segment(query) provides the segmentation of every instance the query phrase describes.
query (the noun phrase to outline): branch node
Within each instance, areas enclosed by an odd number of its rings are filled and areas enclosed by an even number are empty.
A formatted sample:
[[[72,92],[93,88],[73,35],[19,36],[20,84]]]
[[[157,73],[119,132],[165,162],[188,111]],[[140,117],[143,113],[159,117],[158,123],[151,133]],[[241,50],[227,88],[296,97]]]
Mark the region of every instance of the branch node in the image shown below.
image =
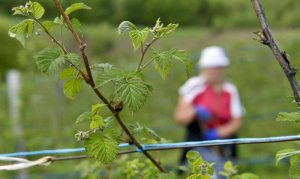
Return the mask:
[[[85,43],[81,43],[80,48],[80,50],[84,50],[87,46],[87,44]]]

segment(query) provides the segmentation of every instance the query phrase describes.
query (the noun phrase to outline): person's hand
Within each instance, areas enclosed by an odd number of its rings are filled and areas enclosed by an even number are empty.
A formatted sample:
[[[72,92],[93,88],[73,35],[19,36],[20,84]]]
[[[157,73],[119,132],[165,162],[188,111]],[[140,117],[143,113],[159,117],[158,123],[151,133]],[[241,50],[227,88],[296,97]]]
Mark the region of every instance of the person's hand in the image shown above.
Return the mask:
[[[194,108],[196,112],[196,114],[199,120],[203,121],[207,121],[211,119],[212,116],[209,110],[203,106],[199,105],[195,106],[194,107]]]
[[[216,129],[210,129],[206,131],[205,131],[203,135],[204,140],[215,140],[220,138],[220,137]]]

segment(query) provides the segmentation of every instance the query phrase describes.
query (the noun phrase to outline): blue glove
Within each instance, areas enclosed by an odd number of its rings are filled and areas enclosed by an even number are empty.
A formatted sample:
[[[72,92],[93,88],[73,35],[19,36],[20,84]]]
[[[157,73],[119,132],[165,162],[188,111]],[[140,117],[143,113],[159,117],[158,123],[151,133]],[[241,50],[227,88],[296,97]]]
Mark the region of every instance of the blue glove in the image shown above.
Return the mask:
[[[219,139],[219,136],[216,129],[210,129],[206,131],[205,131],[203,135],[204,140],[214,140]]]
[[[201,106],[194,106],[194,109],[195,107],[197,117],[202,121],[206,121],[210,120],[211,116],[211,114],[205,107]]]

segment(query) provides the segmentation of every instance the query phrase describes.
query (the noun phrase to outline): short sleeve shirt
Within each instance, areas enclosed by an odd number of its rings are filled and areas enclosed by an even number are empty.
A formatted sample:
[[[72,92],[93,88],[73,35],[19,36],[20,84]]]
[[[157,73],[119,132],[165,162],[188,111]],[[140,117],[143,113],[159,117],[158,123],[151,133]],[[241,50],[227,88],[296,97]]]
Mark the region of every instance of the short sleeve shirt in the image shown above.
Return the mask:
[[[184,98],[195,106],[199,105],[204,107],[212,114],[212,118],[206,123],[206,127],[210,129],[212,128],[216,128],[225,124],[229,122],[230,120],[240,118],[243,114],[243,108],[241,104],[238,92],[236,86],[229,82],[223,82],[221,87],[221,91],[217,92],[214,89],[210,84],[208,84],[203,76],[197,76],[199,77],[194,77],[188,80],[179,90],[179,94]]]

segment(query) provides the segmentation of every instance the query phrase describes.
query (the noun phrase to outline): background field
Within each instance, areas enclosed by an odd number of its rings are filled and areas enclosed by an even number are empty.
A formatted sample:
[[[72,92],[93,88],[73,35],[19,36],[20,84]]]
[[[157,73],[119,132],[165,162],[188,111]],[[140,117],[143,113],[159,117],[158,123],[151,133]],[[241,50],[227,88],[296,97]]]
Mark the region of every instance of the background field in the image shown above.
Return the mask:
[[[200,50],[204,47],[210,45],[219,45],[225,48],[231,60],[232,64],[228,72],[229,79],[238,86],[241,98],[247,112],[243,120],[243,126],[239,133],[239,137],[265,137],[295,134],[299,134],[299,125],[292,123],[280,123],[275,121],[276,114],[281,111],[293,111],[298,110],[292,102],[292,93],[287,81],[269,49],[253,39],[258,28],[254,25],[245,29],[187,26],[179,27],[176,32],[157,43],[153,48],[166,49],[173,47],[180,49],[186,49],[195,65],[198,59]],[[8,113],[8,103],[5,79],[5,71],[10,68],[18,68],[22,74],[22,90],[21,94],[22,102],[21,110],[22,114],[21,122],[24,128],[27,151],[47,149],[81,147],[81,143],[76,142],[74,135],[79,128],[73,124],[77,116],[83,112],[89,110],[90,105],[98,102],[97,98],[91,94],[88,88],[73,100],[64,97],[61,88],[61,82],[57,82],[57,76],[48,77],[39,73],[36,68],[33,57],[36,52],[48,45],[48,38],[41,35],[42,40],[34,38],[23,48],[15,40],[8,38],[7,31],[10,25],[14,24],[17,20],[0,15],[0,58],[1,62],[0,69],[0,153],[9,153],[15,151],[16,140],[11,130],[11,125]],[[154,86],[153,92],[144,107],[138,112],[133,114],[125,110],[122,115],[129,122],[137,121],[152,128],[160,135],[167,139],[175,142],[183,140],[184,128],[174,122],[173,113],[178,97],[177,90],[187,79],[183,68],[177,63],[166,80],[162,80],[153,67],[149,68],[146,73],[146,80]],[[106,23],[85,25],[82,36],[88,45],[87,50],[93,62],[108,62],[122,68],[131,69],[135,68],[139,53],[134,51],[127,36],[117,36],[117,26]],[[285,163],[275,167],[274,156],[277,151],[289,147],[299,147],[298,143],[290,142],[289,143],[246,145],[239,146],[239,158],[249,161],[238,166],[241,170],[255,173],[263,178],[286,178],[288,169]],[[300,67],[300,30],[296,28],[277,28],[273,30],[281,48],[288,52],[291,58],[291,63],[297,67]],[[58,162],[48,167],[37,167],[29,170],[30,176],[34,178],[77,178],[79,173],[74,170],[79,161],[68,161],[66,162]],[[175,168],[179,154],[179,150],[154,153],[159,156],[168,169]],[[64,40],[69,49],[76,51],[73,40],[66,34]],[[15,172],[1,172],[0,178],[13,178]],[[197,68],[195,67],[192,75],[197,75]],[[109,95],[109,90],[105,90],[105,94]]]

